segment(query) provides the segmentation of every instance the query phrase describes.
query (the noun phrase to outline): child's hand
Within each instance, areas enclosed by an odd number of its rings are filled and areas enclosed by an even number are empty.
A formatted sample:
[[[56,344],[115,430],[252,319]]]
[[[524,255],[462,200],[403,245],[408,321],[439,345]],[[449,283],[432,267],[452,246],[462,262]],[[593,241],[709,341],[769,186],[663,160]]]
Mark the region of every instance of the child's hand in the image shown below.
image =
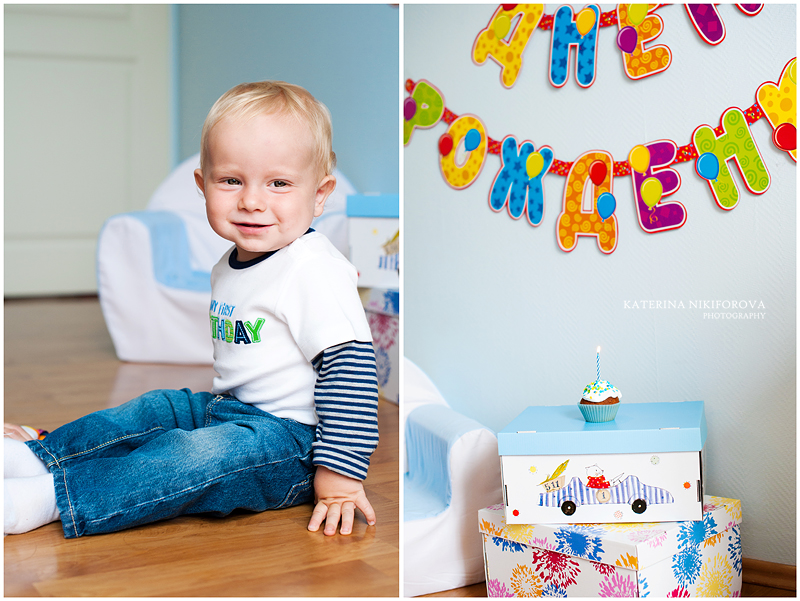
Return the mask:
[[[4,437],[24,442],[29,440],[33,440],[34,438],[31,434],[21,427],[17,425],[6,423],[4,423]]]
[[[309,531],[317,531],[322,522],[325,521],[324,535],[329,536],[334,536],[338,525],[341,519],[340,534],[349,535],[352,531],[356,506],[362,511],[369,525],[374,525],[376,521],[376,515],[365,494],[362,482],[358,480],[341,475],[322,466],[317,466],[314,484],[316,501],[317,502],[308,525]]]

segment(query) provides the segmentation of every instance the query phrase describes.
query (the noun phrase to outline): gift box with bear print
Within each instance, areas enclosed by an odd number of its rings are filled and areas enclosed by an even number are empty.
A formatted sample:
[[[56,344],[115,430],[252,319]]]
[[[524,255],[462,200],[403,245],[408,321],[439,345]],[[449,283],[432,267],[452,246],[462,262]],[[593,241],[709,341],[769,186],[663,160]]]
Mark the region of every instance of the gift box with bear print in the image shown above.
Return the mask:
[[[506,524],[502,505],[491,506],[479,512],[479,526],[483,538],[488,597],[563,596],[596,597],[724,597],[739,596],[742,584],[742,554],[740,532],[742,514],[741,501],[705,495],[703,520],[675,522],[593,524]]]
[[[674,522],[703,519],[703,448],[707,433],[703,401],[683,402],[623,403],[613,421],[598,423],[586,422],[577,405],[547,406],[530,406],[498,434],[498,451],[501,456],[501,471],[507,523],[511,524],[566,523]]]
[[[358,286],[365,288],[399,289],[399,194],[383,194],[381,195],[350,195],[347,199],[348,234],[350,251],[349,259],[358,271]]]

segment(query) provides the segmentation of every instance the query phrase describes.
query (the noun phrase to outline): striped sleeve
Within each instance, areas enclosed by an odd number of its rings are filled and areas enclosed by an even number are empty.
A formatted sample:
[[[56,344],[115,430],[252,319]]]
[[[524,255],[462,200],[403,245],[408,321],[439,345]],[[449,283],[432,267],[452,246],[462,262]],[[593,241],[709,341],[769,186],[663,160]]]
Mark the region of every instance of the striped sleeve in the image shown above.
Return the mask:
[[[313,464],[319,466],[324,466],[340,474],[360,480],[366,479],[370,457],[379,441],[377,413],[378,397],[377,371],[374,350],[370,342],[351,341],[325,350],[314,358],[313,365],[318,374],[314,392],[316,410],[319,420],[313,445]]]

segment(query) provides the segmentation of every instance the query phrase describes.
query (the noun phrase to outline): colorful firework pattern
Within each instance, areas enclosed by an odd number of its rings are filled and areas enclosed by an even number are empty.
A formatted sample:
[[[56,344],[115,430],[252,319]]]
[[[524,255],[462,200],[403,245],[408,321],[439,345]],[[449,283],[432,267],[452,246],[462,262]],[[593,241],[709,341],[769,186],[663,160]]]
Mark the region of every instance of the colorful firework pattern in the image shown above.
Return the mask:
[[[608,576],[606,580],[600,583],[599,592],[599,597],[633,597],[638,596],[638,589],[634,580],[631,575],[620,572],[616,572]]]
[[[738,501],[716,497],[707,497],[704,521],[671,524],[603,525],[597,524],[535,525],[536,534],[519,526],[512,530],[503,519],[503,506],[496,506],[488,513],[482,509],[479,523],[484,535],[484,547],[488,572],[487,591],[489,597],[528,596],[557,597],[577,596],[588,597],[650,596],[675,598],[701,596],[728,597],[740,595],[742,578],[742,553],[740,532],[741,506]],[[622,551],[618,541],[624,542],[629,550]],[[663,560],[652,556],[663,553]]]
[[[727,556],[722,554],[717,554],[710,561],[706,561],[701,567],[697,585],[697,595],[705,597],[731,597],[732,569]]]
[[[567,587],[576,584],[578,575],[580,571],[580,564],[568,555],[548,550],[533,548],[532,561],[534,568],[544,581],[560,589],[566,590]]]
[[[510,581],[512,589],[517,597],[540,597],[542,593],[542,580],[533,571],[528,565],[518,565],[512,569]]]
[[[487,597],[514,597],[514,593],[506,588],[506,584],[498,579],[490,579],[487,583]]]

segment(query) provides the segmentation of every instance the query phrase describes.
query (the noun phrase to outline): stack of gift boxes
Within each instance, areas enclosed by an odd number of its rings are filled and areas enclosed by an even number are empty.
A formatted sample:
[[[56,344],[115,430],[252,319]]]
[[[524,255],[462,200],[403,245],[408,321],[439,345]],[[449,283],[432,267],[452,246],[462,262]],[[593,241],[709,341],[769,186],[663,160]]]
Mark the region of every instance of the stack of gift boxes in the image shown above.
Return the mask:
[[[529,407],[498,434],[504,502],[479,511],[479,525],[483,538],[488,597],[546,596],[685,597],[703,596],[727,597],[740,595],[742,579],[741,504],[738,500],[704,495],[702,450],[707,436],[703,402],[621,404],[615,419],[602,423],[586,422],[577,406]]]
[[[399,194],[383,194],[379,195],[350,195],[347,200],[348,232],[350,251],[350,260],[358,270],[358,287],[371,331],[376,358],[378,380],[381,397],[395,403],[399,401]]]

